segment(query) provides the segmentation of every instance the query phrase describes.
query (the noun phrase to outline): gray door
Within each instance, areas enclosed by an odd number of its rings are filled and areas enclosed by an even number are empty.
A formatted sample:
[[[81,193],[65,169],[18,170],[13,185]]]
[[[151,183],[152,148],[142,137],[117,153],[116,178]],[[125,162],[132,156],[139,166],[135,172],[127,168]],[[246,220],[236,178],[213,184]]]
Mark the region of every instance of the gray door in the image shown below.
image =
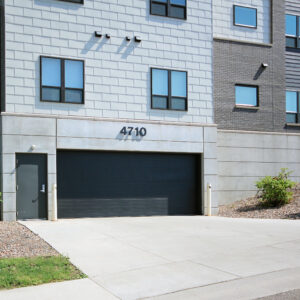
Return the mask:
[[[47,156],[42,154],[16,154],[16,162],[17,206],[17,219],[31,219],[46,218],[47,214]]]

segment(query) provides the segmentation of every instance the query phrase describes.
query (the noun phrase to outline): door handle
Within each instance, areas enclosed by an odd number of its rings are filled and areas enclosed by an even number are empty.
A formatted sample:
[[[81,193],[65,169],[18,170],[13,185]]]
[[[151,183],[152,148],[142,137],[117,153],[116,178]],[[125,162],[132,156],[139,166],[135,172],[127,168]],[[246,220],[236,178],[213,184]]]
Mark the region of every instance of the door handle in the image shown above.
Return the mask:
[[[41,193],[45,193],[46,191],[46,185],[44,184],[42,184],[42,189],[40,191]]]

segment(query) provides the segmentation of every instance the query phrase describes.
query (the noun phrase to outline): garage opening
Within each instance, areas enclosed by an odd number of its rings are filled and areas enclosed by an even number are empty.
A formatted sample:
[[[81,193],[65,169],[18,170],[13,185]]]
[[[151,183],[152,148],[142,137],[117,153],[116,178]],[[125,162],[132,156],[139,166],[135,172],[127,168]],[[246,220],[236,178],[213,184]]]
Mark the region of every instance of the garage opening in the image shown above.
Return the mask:
[[[193,215],[201,213],[201,196],[200,155],[127,152],[81,151],[64,151],[60,150],[57,154],[58,212],[58,218],[106,217],[125,216],[183,215]]]

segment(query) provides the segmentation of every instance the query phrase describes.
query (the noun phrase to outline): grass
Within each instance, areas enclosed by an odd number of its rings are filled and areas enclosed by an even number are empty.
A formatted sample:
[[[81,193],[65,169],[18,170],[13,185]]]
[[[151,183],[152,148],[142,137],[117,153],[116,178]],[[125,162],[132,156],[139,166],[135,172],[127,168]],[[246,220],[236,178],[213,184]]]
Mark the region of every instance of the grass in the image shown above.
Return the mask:
[[[46,283],[85,278],[86,276],[74,266],[70,263],[68,258],[61,256],[52,256],[48,257],[15,258],[10,258],[0,259],[0,289],[9,289],[42,284]]]

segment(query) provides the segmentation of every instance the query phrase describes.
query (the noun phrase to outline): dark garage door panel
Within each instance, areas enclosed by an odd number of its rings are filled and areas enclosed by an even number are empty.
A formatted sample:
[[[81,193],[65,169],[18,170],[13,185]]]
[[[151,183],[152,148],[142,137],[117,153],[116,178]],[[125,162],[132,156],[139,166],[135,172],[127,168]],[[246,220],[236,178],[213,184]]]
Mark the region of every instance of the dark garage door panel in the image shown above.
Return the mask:
[[[198,191],[200,184],[198,180],[199,160],[197,155],[118,152],[66,151],[59,151],[57,155],[58,193],[58,217],[63,218],[114,216],[138,216],[161,215],[186,215],[200,213]]]

